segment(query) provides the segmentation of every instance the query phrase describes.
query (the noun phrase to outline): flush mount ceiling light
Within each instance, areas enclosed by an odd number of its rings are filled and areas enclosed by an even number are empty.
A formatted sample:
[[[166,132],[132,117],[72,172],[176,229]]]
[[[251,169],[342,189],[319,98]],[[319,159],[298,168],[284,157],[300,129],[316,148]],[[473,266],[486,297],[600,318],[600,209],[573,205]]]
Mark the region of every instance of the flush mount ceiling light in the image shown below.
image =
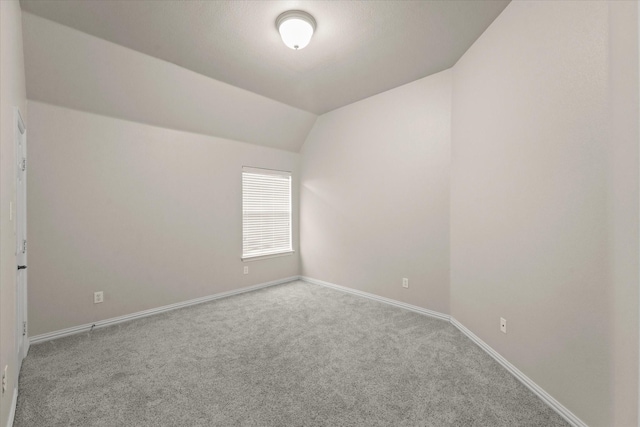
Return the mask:
[[[292,49],[297,50],[304,48],[308,45],[316,28],[316,23],[313,17],[309,14],[303,11],[295,10],[290,10],[279,15],[276,21],[276,26],[285,45]]]

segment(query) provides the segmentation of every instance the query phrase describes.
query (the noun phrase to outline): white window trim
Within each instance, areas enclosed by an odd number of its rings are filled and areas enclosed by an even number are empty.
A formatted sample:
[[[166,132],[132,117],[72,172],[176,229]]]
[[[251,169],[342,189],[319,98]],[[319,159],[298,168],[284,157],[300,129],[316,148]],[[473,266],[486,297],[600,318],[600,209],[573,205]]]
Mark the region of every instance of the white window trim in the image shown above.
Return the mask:
[[[293,255],[296,251],[294,250],[290,250],[292,251],[280,252],[274,254],[262,255],[261,255],[246,257],[241,257],[241,260],[244,262],[256,261],[266,259],[280,257]]]
[[[241,260],[244,262],[291,255],[295,252],[293,245],[293,192],[292,173],[288,171],[253,167],[243,166],[241,175],[242,179],[241,203],[242,205],[242,228],[241,232],[242,236],[242,241],[241,246],[242,251]],[[289,244],[287,248],[283,248],[272,253],[252,254],[245,254],[245,190],[244,173],[263,175],[272,175],[289,178],[289,197],[288,202],[289,206],[288,229]]]

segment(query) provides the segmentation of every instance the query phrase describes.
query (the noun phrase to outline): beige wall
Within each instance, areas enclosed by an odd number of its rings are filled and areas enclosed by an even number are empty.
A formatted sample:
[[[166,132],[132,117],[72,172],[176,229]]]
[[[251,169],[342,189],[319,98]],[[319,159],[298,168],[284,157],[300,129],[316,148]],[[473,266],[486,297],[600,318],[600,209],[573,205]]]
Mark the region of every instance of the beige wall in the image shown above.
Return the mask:
[[[29,248],[29,315],[31,336],[299,274],[299,254],[245,263],[241,263],[241,169],[243,165],[293,171],[294,247],[297,251],[298,154],[207,136],[160,128],[29,101],[29,138],[28,201],[29,240],[35,243]],[[93,305],[93,291],[104,291],[105,303]],[[249,275],[243,275],[243,265],[249,265]]]
[[[449,313],[449,178],[451,87],[451,71],[445,71],[383,93],[323,115],[317,121],[302,149],[301,210],[301,262],[303,275],[387,297],[444,313]],[[410,285],[407,290],[401,286],[403,276],[408,278]]]
[[[629,135],[629,122],[619,125],[620,138],[610,136],[615,69],[609,61],[615,22],[610,22],[609,11],[621,5],[604,2],[559,2],[512,2],[454,67],[451,196],[451,314],[475,333],[590,426],[636,425],[637,386],[638,224],[638,149],[637,128]],[[637,90],[637,73],[615,90],[620,93]],[[508,319],[508,335],[499,332],[499,317]],[[638,49],[624,51],[637,61]]]
[[[25,84],[20,7],[18,1],[4,1],[0,2],[0,178],[0,371],[8,364],[8,374],[7,391],[1,396],[0,413],[0,426],[5,426],[10,412],[16,375],[15,320],[15,275],[16,267],[14,222],[9,220],[10,203],[15,201],[14,107],[18,107],[22,114],[23,120],[27,122]]]
[[[609,3],[610,51],[610,112],[611,122],[609,167],[611,171],[608,211],[610,233],[611,269],[613,285],[613,317],[612,321],[614,372],[612,380],[614,404],[614,426],[636,426],[638,414],[638,303],[639,273],[638,264],[640,259],[638,234],[639,204],[639,147],[640,143],[639,126],[640,122],[639,99],[639,65],[638,2],[622,2]]]
[[[29,218],[30,248],[29,271],[31,336],[301,273],[310,276],[452,315],[592,427],[637,425],[638,377],[638,143],[637,2],[512,2],[453,68],[320,116],[299,155],[209,136],[165,129],[30,101],[29,106]],[[248,263],[251,273],[244,277],[240,257],[240,168],[243,164],[292,170],[300,185],[300,250],[296,255]],[[13,159],[13,144],[6,144],[5,92],[24,104],[24,84],[19,60],[5,61],[5,55],[20,56],[19,42],[4,36],[20,28],[18,4],[2,1],[2,159]],[[13,334],[12,311],[14,273],[13,236],[3,232],[12,225],[0,214],[2,230],[2,363],[11,363],[6,334]],[[12,173],[2,162],[2,212],[6,212],[13,193]],[[104,290],[106,303],[92,305],[93,291]],[[498,318],[507,317],[509,334],[499,333]],[[56,28],[52,31],[65,40],[71,30]],[[104,50],[126,56],[131,54],[111,45]],[[401,288],[402,276],[410,278],[410,289]],[[11,400],[3,397],[3,418]],[[297,210],[294,216],[294,243],[298,224]]]

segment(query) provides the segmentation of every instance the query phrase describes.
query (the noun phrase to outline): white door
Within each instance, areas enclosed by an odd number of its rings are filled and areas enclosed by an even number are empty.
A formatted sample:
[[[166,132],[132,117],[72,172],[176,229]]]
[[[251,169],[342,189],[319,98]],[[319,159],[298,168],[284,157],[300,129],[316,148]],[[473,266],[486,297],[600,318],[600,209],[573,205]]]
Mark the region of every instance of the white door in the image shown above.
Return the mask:
[[[15,219],[17,272],[16,277],[16,328],[17,368],[19,373],[22,361],[28,350],[27,327],[27,246],[26,201],[26,169],[27,165],[26,158],[26,129],[18,109],[15,109],[15,134],[16,170],[16,215]]]

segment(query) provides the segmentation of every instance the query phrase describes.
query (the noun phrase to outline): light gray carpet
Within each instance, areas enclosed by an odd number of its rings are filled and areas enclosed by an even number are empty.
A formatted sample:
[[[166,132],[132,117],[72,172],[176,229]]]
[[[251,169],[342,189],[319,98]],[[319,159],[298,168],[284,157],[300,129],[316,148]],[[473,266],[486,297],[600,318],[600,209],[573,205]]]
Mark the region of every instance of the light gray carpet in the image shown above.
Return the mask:
[[[302,282],[293,282],[33,346],[22,368],[15,426],[460,426],[567,426],[566,422],[459,331],[446,322],[348,294]]]

